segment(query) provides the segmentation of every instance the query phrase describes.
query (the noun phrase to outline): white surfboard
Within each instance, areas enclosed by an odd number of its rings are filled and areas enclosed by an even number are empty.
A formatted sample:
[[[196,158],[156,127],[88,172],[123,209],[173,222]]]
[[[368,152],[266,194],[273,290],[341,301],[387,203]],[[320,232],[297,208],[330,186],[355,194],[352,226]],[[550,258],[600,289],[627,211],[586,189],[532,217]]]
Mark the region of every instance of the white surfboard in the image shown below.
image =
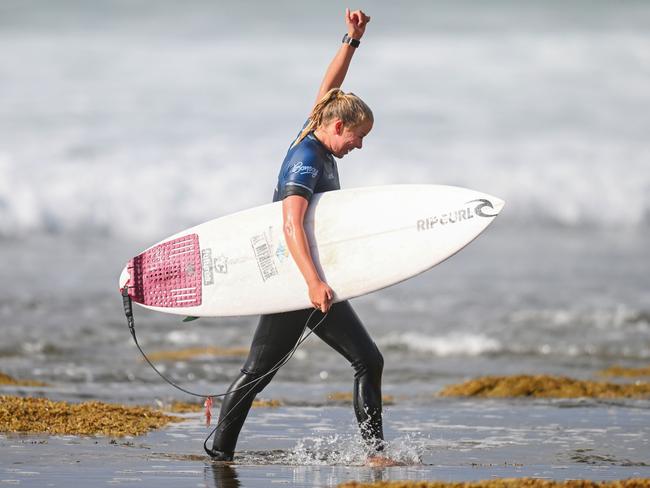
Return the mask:
[[[322,277],[335,292],[336,302],[373,292],[422,273],[456,253],[480,234],[501,211],[504,202],[498,198],[475,191],[457,187],[436,185],[392,185],[339,190],[314,195],[305,217],[305,225],[314,261]],[[122,272],[119,281],[120,290],[127,285],[133,300],[148,308],[162,312],[191,316],[227,316],[272,313],[312,307],[304,279],[290,255],[283,235],[282,202],[275,202],[212,220],[169,237],[132,259]]]

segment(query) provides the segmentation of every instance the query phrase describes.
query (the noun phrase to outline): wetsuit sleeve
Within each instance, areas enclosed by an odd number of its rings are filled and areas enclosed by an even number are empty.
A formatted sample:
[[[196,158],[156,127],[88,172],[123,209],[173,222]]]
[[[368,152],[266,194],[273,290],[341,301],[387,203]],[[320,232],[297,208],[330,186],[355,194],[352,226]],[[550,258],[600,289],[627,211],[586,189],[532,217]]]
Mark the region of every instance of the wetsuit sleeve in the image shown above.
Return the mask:
[[[310,200],[314,193],[319,179],[322,173],[322,163],[317,158],[303,157],[308,155],[303,154],[301,158],[292,158],[286,168],[282,184],[280,188],[280,200],[292,195],[298,195]]]

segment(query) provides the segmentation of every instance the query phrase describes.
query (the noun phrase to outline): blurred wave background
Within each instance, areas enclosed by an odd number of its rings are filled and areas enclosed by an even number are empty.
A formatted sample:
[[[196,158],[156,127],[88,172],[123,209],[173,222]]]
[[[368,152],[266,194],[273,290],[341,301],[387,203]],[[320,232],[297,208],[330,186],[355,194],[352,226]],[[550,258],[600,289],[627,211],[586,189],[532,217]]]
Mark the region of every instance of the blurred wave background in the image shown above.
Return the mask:
[[[4,47],[0,75],[0,233],[10,237],[39,232],[88,232],[153,239],[216,216],[269,201],[285,150],[307,115],[324,72],[342,37],[344,2],[234,2],[111,1],[93,2],[4,1],[0,7],[0,36]],[[376,1],[365,7],[373,18],[343,88],[364,97],[376,113],[376,125],[363,150],[340,161],[344,186],[426,182],[469,186],[499,195],[511,203],[502,218],[532,225],[648,226],[650,215],[650,152],[647,135],[650,124],[650,9],[645,2],[412,2],[403,5]]]
[[[338,162],[343,187],[398,183],[455,184],[491,193],[508,201],[504,212],[486,234],[451,261],[406,284],[354,301],[374,337],[387,354],[387,383],[425,382],[488,371],[550,370],[584,375],[614,361],[644,362],[650,355],[649,239],[650,231],[650,5],[643,1],[444,1],[376,2],[357,6],[339,2],[81,1],[5,0],[0,5],[0,254],[5,292],[0,301],[3,341],[0,347],[0,370],[104,390],[106,386],[157,381],[137,359],[125,328],[116,289],[117,274],[129,256],[180,229],[241,209],[269,202],[284,152],[306,118],[323,75],[344,34],[344,7],[363,8],[373,17],[343,87],[358,94],[374,109],[376,123],[363,148]],[[216,342],[214,322],[198,321],[189,332],[174,319],[142,311],[144,345],[155,349]],[[320,342],[310,341],[283,378],[300,383],[325,378],[347,380],[349,372]],[[187,381],[227,381],[239,367],[240,358],[170,365],[171,375]],[[247,345],[256,319],[248,317],[220,322],[219,339],[226,345]]]

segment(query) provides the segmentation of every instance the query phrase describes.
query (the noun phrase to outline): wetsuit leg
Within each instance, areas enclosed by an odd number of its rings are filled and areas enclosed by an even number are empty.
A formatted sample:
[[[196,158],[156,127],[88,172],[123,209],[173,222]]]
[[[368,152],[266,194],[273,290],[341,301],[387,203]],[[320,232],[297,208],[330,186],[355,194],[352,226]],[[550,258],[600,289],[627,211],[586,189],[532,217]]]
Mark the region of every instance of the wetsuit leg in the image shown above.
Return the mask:
[[[220,410],[219,420],[221,424],[215,433],[213,444],[213,450],[228,453],[234,452],[238,437],[256,394],[262,391],[271,380],[275,373],[264,375],[281,361],[295,345],[299,338],[311,310],[299,310],[299,311],[265,315],[261,316],[251,345],[247,360],[244,365],[239,376],[232,384],[229,389],[230,393],[225,397]]]
[[[219,420],[221,424],[215,433],[213,450],[229,453],[234,452],[238,437],[254,398],[271,380],[275,373],[261,377],[285,357],[297,342],[312,309],[306,309],[293,312],[265,315],[261,317],[253,339],[248,358],[239,376],[230,387],[230,391],[249,385],[227,395],[222,405]],[[353,405],[364,439],[377,450],[381,450],[383,446],[381,391],[381,378],[383,367],[383,358],[348,301],[333,305],[326,320],[314,331],[318,336],[350,362],[355,372]],[[315,316],[311,325],[318,323]]]
[[[355,414],[361,429],[362,436],[370,446],[380,452],[383,448],[382,406],[381,391],[381,379],[384,361],[380,352],[349,303],[345,301],[332,305],[326,321],[315,330],[315,334],[349,361],[354,369],[354,388],[353,401]]]

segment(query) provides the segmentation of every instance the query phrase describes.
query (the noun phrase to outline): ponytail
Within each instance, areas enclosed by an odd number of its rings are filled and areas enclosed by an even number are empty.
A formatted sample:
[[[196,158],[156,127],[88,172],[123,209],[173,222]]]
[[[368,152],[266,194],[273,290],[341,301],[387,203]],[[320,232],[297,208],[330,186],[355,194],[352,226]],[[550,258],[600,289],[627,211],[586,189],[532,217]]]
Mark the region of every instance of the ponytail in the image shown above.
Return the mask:
[[[368,120],[373,121],[373,115],[371,110],[366,103],[352,93],[344,93],[340,88],[333,88],[326,93],[317,103],[312,110],[307,124],[293,144],[292,147],[301,142],[309,133],[336,118],[340,119],[344,124],[352,127]]]

